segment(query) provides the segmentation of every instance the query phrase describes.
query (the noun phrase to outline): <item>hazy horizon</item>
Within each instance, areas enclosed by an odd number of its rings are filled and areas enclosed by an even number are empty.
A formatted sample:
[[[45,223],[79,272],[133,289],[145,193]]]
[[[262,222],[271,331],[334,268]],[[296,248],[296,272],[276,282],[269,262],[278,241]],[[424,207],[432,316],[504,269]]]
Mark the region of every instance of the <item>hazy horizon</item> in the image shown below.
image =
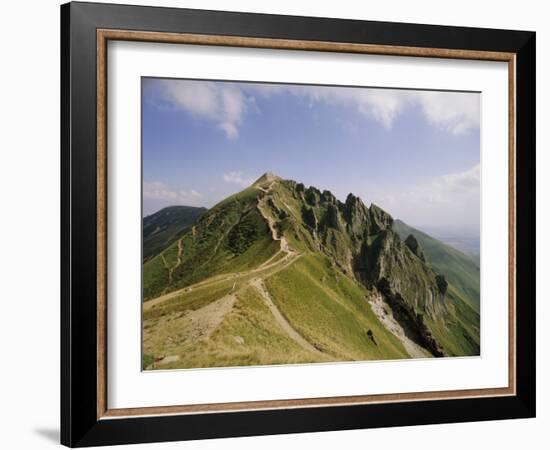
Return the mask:
[[[368,204],[376,203],[394,217],[423,230],[430,227],[459,231],[479,236],[480,164],[479,94],[425,91],[180,80],[144,78],[142,103],[143,137],[143,215],[147,216],[167,206],[178,205],[211,207],[226,197],[248,186],[264,173],[268,172],[331,192],[342,202],[350,191]]]

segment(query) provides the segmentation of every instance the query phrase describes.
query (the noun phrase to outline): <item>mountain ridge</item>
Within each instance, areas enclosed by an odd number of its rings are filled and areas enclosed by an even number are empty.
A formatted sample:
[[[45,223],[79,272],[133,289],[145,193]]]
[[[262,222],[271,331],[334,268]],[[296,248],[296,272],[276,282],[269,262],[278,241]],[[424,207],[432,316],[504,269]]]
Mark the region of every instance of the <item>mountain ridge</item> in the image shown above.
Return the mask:
[[[479,324],[474,312],[462,308],[462,299],[444,275],[426,263],[421,245],[414,236],[403,240],[393,228],[394,218],[377,205],[366,206],[359,197],[349,194],[343,203],[331,193],[267,172],[246,189],[223,200],[200,216],[187,233],[144,265],[144,322],[148,331],[156,328],[161,320],[189,311],[173,320],[180,321],[191,311],[202,311],[223,294],[232,298],[234,305],[211,337],[197,344],[206,355],[224,350],[241,355],[223,361],[211,357],[195,355],[204,365],[240,365],[242,359],[252,357],[241,344],[235,346],[221,329],[248,321],[251,317],[232,317],[237,308],[250,308],[253,303],[268,306],[261,326],[272,327],[275,306],[294,331],[285,335],[286,345],[300,347],[296,354],[308,361],[399,358],[414,355],[444,356],[479,353]],[[176,348],[180,352],[177,361],[149,364],[156,367],[195,367],[200,362],[181,350],[192,344],[187,341]],[[157,332],[144,332],[144,352],[158,353]],[[254,358],[273,364],[277,357],[264,355],[258,346]],[[352,336],[339,328],[340,321],[357,332]],[[315,328],[324,323],[332,340]],[[299,343],[305,339],[317,352]],[[213,346],[218,332],[222,341]],[[234,336],[236,343],[245,338]],[[319,307],[326,315],[319,315]]]
[[[200,215],[207,211],[207,208],[179,205],[172,205],[161,209],[143,218],[143,257],[144,261],[155,255],[171,245],[176,240],[184,234]]]

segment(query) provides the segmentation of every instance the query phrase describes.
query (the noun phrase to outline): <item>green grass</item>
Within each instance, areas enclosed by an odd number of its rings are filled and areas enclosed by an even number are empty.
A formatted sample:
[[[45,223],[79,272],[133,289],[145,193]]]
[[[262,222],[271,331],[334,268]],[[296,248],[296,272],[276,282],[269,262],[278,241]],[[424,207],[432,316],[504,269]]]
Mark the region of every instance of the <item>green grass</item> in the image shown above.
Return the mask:
[[[448,312],[442,317],[431,317],[425,314],[424,319],[436,340],[443,348],[446,354],[450,356],[470,356],[479,355],[480,345],[479,290],[480,289],[479,268],[470,257],[428,235],[397,220],[392,227],[404,240],[409,234],[413,234],[420,244],[425,255],[427,264],[436,272],[444,275],[449,283],[445,297]]]
[[[236,257],[229,261],[227,266],[223,267],[218,273],[229,273],[247,270],[255,267],[267,260],[279,250],[280,244],[272,239],[270,235],[265,235],[259,240],[253,243],[243,254]]]
[[[168,271],[164,264],[161,256],[158,255],[145,263],[143,269],[143,294],[145,299],[152,297],[155,294],[159,295],[168,283]]]
[[[400,342],[380,324],[372,312],[366,298],[368,291],[360,287],[338,270],[333,269],[327,258],[315,255],[307,255],[298,259],[291,265],[267,278],[265,284],[277,306],[294,329],[323,353],[314,353],[306,350],[289,337],[276,321],[257,291],[242,279],[236,287],[238,301],[209,339],[189,342],[185,337],[185,327],[176,326],[187,309],[197,310],[231,292],[231,282],[184,294],[145,313],[144,320],[145,329],[161,335],[145,342],[147,353],[156,356],[177,355],[179,360],[158,367],[163,369],[178,368],[284,364],[360,360],[399,359],[409,357]],[[165,337],[171,341],[170,347],[158,346],[157,342],[165,342],[162,333],[169,329],[180,330]],[[368,336],[369,329],[373,334],[377,345]],[[174,341],[176,333],[181,340],[181,345]]]
[[[142,319],[147,320],[161,317],[165,315],[179,312],[183,312],[187,310],[196,310],[230,293],[235,282],[234,280],[227,280],[216,284],[207,288],[198,288],[188,292],[183,292],[179,295],[144,311]]]
[[[243,204],[255,201],[257,196],[260,191],[257,187],[251,186],[237,193],[226,198],[214,206],[212,209],[222,209],[226,207],[232,207],[236,203]]]
[[[258,193],[254,188],[236,195],[234,202],[222,202],[212,209],[197,222],[195,234],[189,232],[181,238],[183,250],[180,264],[176,267],[178,251],[177,241],[161,253],[145,263],[143,271],[143,291],[144,301],[165,293],[180,289],[203,280],[214,275],[248,269],[268,259],[278,251],[280,245],[272,239],[269,228],[255,206],[242,202],[249,199],[251,193]],[[166,265],[173,268],[171,284],[169,282],[168,269]]]
[[[276,304],[286,318],[298,332],[317,347],[337,360],[355,360],[392,359],[408,357],[400,342],[382,326],[372,312],[366,298],[368,291],[358,286],[340,272],[332,268],[325,257],[309,255],[301,258],[288,268],[277,273],[266,280],[266,285]],[[374,344],[367,334],[369,328],[373,332],[378,345]]]
[[[476,356],[480,354],[480,317],[478,312],[462,297],[461,292],[450,284],[446,298],[448,305],[449,313],[444,320],[434,320],[428,317],[424,317],[437,341],[442,345],[447,355],[452,356]]]
[[[220,367],[254,365],[265,365],[318,362],[329,360],[305,350],[287,336],[274,320],[269,310],[254,288],[248,287],[239,292],[237,302],[219,327],[208,340],[198,340],[173,347],[170,354],[179,356],[180,360],[162,366],[162,369],[204,367]],[[164,348],[159,348],[157,353],[162,354]]]
[[[414,235],[420,244],[425,254],[428,265],[432,267],[436,272],[444,274],[448,281],[454,285],[461,292],[463,299],[469,302],[473,307],[479,311],[480,293],[480,273],[478,265],[467,255],[433,238],[426,234],[407,225],[401,221],[395,220],[393,228],[403,240],[410,234]]]
[[[201,208],[186,206],[173,206],[164,208],[157,212],[148,216],[143,219],[143,258],[144,262],[148,260],[170,246],[174,242],[186,233],[197,219],[207,210],[205,208]]]
[[[152,364],[155,360],[155,359],[152,355],[144,354],[143,353],[142,360],[142,369],[144,370]]]

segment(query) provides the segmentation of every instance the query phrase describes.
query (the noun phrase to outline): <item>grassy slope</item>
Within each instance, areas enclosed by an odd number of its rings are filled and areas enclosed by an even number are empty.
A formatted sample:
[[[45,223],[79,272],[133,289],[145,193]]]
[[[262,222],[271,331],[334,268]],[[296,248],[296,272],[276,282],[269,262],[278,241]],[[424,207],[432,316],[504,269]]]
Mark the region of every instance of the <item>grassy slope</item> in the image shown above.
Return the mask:
[[[160,355],[178,355],[180,360],[162,366],[162,369],[177,368],[281,364],[357,360],[399,359],[408,357],[400,342],[380,324],[372,312],[366,298],[368,291],[354,283],[340,272],[332,268],[326,258],[315,255],[307,255],[298,259],[291,265],[267,278],[266,285],[275,303],[292,327],[324,353],[312,353],[303,349],[286,334],[273,318],[271,313],[258,293],[244,281],[239,282],[233,291],[233,280],[212,287],[183,294],[144,313],[144,330],[155,329],[155,337],[145,340],[144,363],[149,363]],[[237,303],[209,339],[191,341],[185,337],[185,329],[177,328],[177,334],[172,331],[169,323],[175,323],[188,310],[197,310],[231,292],[236,292]],[[373,332],[376,344],[366,335],[369,328]]]
[[[190,231],[181,237],[182,247],[181,263],[177,266],[178,246],[177,240],[162,252],[144,264],[143,277],[143,291],[144,301],[164,293],[179,289],[214,275],[248,269],[268,259],[278,250],[278,244],[272,240],[266,223],[254,207],[253,201],[257,193],[256,189],[250,188],[225,200],[208,211],[196,224],[195,235]],[[172,282],[169,286],[169,267],[173,267]]]
[[[480,349],[480,321],[479,308],[480,296],[479,292],[480,280],[479,268],[471,258],[459,251],[396,219],[393,227],[403,240],[411,233],[417,238],[425,254],[427,262],[436,272],[444,274],[449,283],[446,297],[449,313],[443,320],[434,320],[425,315],[426,321],[435,338],[449,356],[473,355],[479,355]]]
[[[217,284],[206,289],[198,289],[188,292],[183,292],[179,295],[156,306],[143,312],[143,321],[153,320],[168,315],[182,313],[189,310],[197,310],[222,297],[231,292],[234,281],[228,280]],[[240,283],[238,287],[243,286]]]
[[[371,310],[367,300],[368,291],[332,267],[327,258],[319,255],[306,255],[299,259],[290,267],[275,274],[266,281],[266,285],[273,299],[283,314],[299,333],[321,350],[332,356],[334,360],[353,360],[396,359],[409,357],[400,342],[382,326]],[[375,343],[367,336],[368,329],[373,332]]]
[[[319,361],[317,356],[303,349],[291,339],[284,332],[273,319],[271,313],[257,292],[252,287],[244,287],[237,295],[237,302],[208,340],[185,341],[185,336],[181,336],[181,345],[177,340],[170,350],[169,354],[181,356],[178,361],[162,366],[163,369],[178,368],[209,367],[217,367],[276,364],[303,363]],[[150,358],[155,348],[147,348],[147,341],[145,354]],[[147,321],[145,323],[155,327],[155,322]],[[164,345],[158,351],[167,352]]]
[[[172,206],[163,209],[143,219],[143,256],[144,262],[168,247],[188,231],[190,226],[207,210],[204,208],[185,206]]]
[[[446,296],[449,303],[449,313],[444,322],[430,320],[429,316],[426,319],[436,339],[443,347],[449,356],[463,356],[461,355],[475,356],[480,354],[480,314],[462,296],[461,292],[456,289],[453,285],[449,285],[449,289]]]
[[[479,312],[480,292],[480,278],[479,267],[474,263],[470,257],[457,250],[402,222],[396,219],[392,228],[404,239],[410,234],[414,234],[424,251],[427,262],[434,270],[445,275],[448,281],[454,285],[460,293],[463,300],[467,301]]]

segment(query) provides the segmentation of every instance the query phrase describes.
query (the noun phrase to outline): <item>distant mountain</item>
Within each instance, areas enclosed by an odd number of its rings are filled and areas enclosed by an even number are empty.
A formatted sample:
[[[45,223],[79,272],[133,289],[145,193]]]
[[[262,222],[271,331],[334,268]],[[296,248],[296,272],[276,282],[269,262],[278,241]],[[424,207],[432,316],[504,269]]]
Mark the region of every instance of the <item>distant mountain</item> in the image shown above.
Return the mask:
[[[202,214],[188,230],[144,264],[143,346],[144,366],[148,368],[173,368],[359,360],[372,360],[479,354],[479,315],[463,287],[470,282],[462,280],[456,270],[448,275],[443,264],[433,264],[433,243],[414,231],[401,238],[391,216],[376,205],[367,206],[351,193],[343,203],[330,193],[267,173],[247,189],[229,197]],[[397,224],[402,232],[406,226]]]
[[[466,254],[475,253],[480,253],[480,242],[479,229],[477,232],[471,229],[464,229],[454,228],[450,226],[445,227],[439,226],[422,225],[417,227],[430,236]]]
[[[167,248],[189,230],[189,228],[206,210],[206,208],[186,206],[171,206],[162,209],[155,213],[145,217],[143,220],[143,258],[145,262],[152,256]]]
[[[425,252],[428,265],[438,272],[444,273],[446,277],[479,312],[480,302],[480,281],[479,258],[476,263],[475,257],[466,254],[432,237],[425,233],[410,226],[397,219],[393,224],[393,228],[403,239],[412,234],[418,241]]]

